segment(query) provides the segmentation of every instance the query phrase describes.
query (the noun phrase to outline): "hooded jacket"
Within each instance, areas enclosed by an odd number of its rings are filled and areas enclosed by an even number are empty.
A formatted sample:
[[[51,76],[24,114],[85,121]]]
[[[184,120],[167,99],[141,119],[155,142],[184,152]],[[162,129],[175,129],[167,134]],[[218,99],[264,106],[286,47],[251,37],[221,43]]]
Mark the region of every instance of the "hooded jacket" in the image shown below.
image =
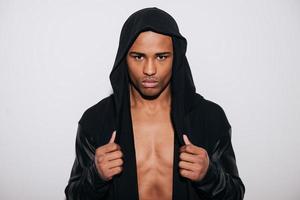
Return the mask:
[[[66,200],[117,200],[122,199],[127,200],[139,200],[138,194],[137,171],[130,105],[129,90],[128,86],[129,82],[128,69],[125,58],[130,47],[141,32],[149,30],[172,37],[174,55],[173,60],[171,83],[171,120],[175,136],[173,166],[173,187],[172,200],[198,200],[202,199],[227,200],[239,200],[243,199],[245,188],[239,176],[234,153],[231,142],[231,127],[222,108],[217,104],[196,93],[190,68],[186,56],[187,40],[180,34],[176,21],[168,13],[155,7],[142,9],[132,14],[123,25],[120,36],[119,45],[113,68],[110,74],[110,80],[114,93],[103,99],[96,104],[87,109],[79,120],[76,139],[76,155],[68,184],[65,190]],[[178,166],[179,158],[179,149],[184,143],[182,133],[187,134],[193,144],[203,148],[207,151],[210,161],[207,173],[201,181],[192,181],[180,175]],[[123,153],[123,170],[120,174],[116,175],[109,181],[104,181],[98,174],[94,161],[95,151],[98,147],[107,144],[114,130],[117,130],[115,142],[120,145]]]

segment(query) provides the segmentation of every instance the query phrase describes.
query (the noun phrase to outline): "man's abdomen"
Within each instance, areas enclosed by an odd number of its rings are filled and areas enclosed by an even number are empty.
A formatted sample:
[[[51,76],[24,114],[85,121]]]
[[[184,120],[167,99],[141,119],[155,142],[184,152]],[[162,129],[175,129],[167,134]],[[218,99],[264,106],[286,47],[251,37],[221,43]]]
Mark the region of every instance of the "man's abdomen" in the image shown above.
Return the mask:
[[[165,200],[172,200],[173,166],[173,158],[174,138],[173,134],[171,130],[162,133],[158,133],[156,137],[147,137],[144,133],[144,138],[135,140],[135,146],[137,166],[138,185],[139,195],[140,200],[156,199]],[[160,136],[163,134],[165,134],[164,136]]]

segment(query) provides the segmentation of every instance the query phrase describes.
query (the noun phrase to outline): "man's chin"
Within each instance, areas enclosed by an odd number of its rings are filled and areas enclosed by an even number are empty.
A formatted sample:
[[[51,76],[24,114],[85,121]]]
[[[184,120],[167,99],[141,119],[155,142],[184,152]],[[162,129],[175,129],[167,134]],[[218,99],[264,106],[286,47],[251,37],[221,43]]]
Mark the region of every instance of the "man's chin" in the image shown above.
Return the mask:
[[[140,90],[140,93],[143,98],[149,100],[153,100],[159,97],[161,93],[161,91],[157,91],[156,89],[150,88],[152,89],[148,89]],[[154,91],[149,91],[149,90],[153,90]]]
[[[131,84],[136,91],[140,94],[142,98],[149,100],[153,100],[159,97],[164,90],[166,88],[162,88],[158,86],[156,87],[151,87],[151,88],[149,87],[147,88],[142,85],[138,85],[140,86],[138,88],[135,84]]]

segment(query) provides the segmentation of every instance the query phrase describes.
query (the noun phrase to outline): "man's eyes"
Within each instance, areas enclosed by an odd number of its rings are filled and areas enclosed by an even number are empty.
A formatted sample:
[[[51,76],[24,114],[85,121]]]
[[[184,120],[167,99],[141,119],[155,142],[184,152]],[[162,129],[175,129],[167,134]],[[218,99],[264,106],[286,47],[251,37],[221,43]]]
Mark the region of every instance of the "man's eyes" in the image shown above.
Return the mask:
[[[135,60],[143,60],[144,58],[144,56],[139,55],[135,55],[133,56]],[[169,56],[162,55],[158,55],[157,58],[159,60],[164,60]]]
[[[158,60],[164,60],[168,57],[164,55],[163,55],[159,55],[157,56]]]
[[[142,60],[144,57],[140,55],[137,55],[133,56],[136,60]]]

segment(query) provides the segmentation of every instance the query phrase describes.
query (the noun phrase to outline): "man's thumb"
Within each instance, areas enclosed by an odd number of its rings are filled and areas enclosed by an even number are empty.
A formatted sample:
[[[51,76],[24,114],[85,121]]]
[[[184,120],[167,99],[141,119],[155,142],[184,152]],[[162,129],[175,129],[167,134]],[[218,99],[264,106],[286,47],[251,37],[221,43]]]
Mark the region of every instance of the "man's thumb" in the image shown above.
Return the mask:
[[[185,143],[185,145],[190,144],[192,144],[188,138],[187,135],[183,134],[183,139]]]
[[[116,132],[115,130],[112,134],[112,135],[110,139],[109,143],[114,143],[114,141],[116,136]]]

